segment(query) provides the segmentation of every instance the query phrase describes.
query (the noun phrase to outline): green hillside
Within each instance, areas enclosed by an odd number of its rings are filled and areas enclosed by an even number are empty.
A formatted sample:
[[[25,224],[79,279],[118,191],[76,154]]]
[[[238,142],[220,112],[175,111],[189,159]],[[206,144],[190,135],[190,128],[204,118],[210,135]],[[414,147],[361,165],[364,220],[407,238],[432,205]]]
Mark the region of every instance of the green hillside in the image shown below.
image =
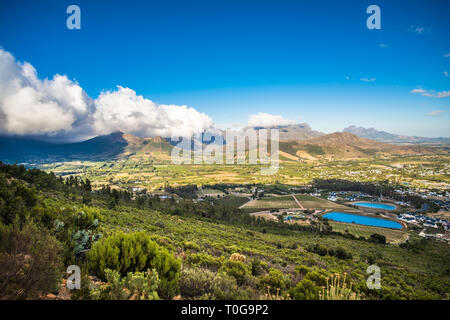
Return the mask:
[[[0,282],[2,298],[44,298],[51,294],[60,294],[65,267],[71,264],[80,265],[83,275],[83,288],[71,295],[71,299],[117,299],[121,297],[117,290],[118,286],[124,285],[140,293],[140,297],[149,299],[177,297],[183,299],[253,299],[277,297],[287,299],[318,299],[329,278],[346,273],[346,297],[356,299],[448,299],[450,278],[448,266],[450,251],[447,244],[434,241],[412,238],[408,244],[399,246],[371,242],[365,239],[333,232],[326,221],[306,227],[276,223],[251,217],[225,201],[218,203],[206,201],[196,203],[191,200],[153,197],[138,197],[133,200],[130,193],[105,188],[93,193],[89,181],[72,178],[64,180],[38,170],[26,170],[22,167],[0,165],[0,244]],[[368,290],[365,284],[366,269],[373,262],[380,266],[382,274],[382,290]],[[134,279],[144,279],[149,286],[143,287],[132,285]],[[6,268],[14,270],[22,276],[9,277]],[[38,278],[40,282],[27,282],[29,276]],[[125,298],[131,298],[134,293],[127,290]],[[99,282],[88,276],[95,276],[104,282]],[[33,264],[23,264],[24,257]],[[22,244],[17,252],[17,243]],[[50,270],[41,266],[52,266]]]

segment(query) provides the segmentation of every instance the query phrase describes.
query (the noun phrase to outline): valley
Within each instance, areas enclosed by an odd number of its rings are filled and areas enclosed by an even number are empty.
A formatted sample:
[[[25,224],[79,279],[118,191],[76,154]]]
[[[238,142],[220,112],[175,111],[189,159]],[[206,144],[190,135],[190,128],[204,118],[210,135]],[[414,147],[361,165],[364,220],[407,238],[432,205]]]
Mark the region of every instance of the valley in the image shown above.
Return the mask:
[[[339,299],[447,299],[449,290],[447,278],[450,234],[448,227],[450,172],[450,155],[445,147],[397,145],[370,140],[348,133],[319,134],[301,124],[301,130],[308,130],[293,141],[288,133],[280,142],[278,171],[271,175],[262,175],[263,164],[174,164],[171,159],[172,145],[169,140],[158,137],[143,138],[119,132],[77,143],[55,145],[26,141],[23,153],[19,143],[11,144],[9,138],[0,139],[3,144],[15,145],[15,149],[2,149],[4,160],[15,158],[23,161],[25,167],[4,165],[0,167],[0,182],[6,190],[13,181],[30,185],[37,200],[32,210],[40,213],[34,218],[51,231],[65,251],[63,258],[66,264],[77,262],[86,273],[88,287],[70,295],[71,299],[119,299],[114,290],[117,281],[129,281],[125,274],[106,252],[108,246],[121,246],[131,241],[140,249],[152,243],[173,268],[170,274],[151,262],[164,284],[157,285],[143,297],[149,299],[324,299],[322,288],[337,275],[348,275],[348,281],[354,287],[343,292]],[[384,274],[381,291],[368,290],[365,284],[365,270],[372,264],[379,266]],[[54,291],[44,299],[66,299],[68,294]],[[7,217],[10,196],[3,196],[8,206],[0,210]],[[150,278],[151,274],[142,275],[137,272],[128,276]],[[354,218],[347,220],[334,219],[336,215]],[[287,129],[299,133],[298,125]],[[379,205],[365,207],[360,202]],[[131,270],[145,270],[135,265]]]

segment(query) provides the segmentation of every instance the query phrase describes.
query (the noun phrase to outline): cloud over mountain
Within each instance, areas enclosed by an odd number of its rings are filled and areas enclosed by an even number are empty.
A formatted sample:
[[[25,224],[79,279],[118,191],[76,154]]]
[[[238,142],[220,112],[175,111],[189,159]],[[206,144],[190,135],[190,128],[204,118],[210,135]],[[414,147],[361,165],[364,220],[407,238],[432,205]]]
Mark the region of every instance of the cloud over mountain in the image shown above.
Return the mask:
[[[285,118],[279,115],[267,114],[269,113],[258,112],[260,113],[254,114],[249,116],[248,125],[252,127],[267,127],[281,125],[287,125],[294,124],[298,123],[298,120]]]
[[[95,102],[95,112],[93,115],[95,133],[101,134],[110,133],[118,130],[143,136],[161,136],[165,137],[180,136],[188,136],[205,130],[209,128],[213,125],[212,119],[207,115],[187,106],[167,105],[159,105],[148,99],[136,94],[135,90],[118,86],[116,91],[109,91],[101,93]]]
[[[159,105],[128,88],[118,86],[116,91],[104,91],[95,99],[90,98],[78,83],[69,79],[66,75],[55,74],[52,79],[39,79],[35,68],[30,63],[17,61],[10,53],[0,48],[0,133],[19,135],[44,135],[63,138],[72,137],[85,138],[91,136],[110,133],[118,130],[143,136],[151,136],[158,135],[166,137],[179,136],[185,136],[205,130],[213,125],[212,119],[207,115],[187,106],[167,105]]]

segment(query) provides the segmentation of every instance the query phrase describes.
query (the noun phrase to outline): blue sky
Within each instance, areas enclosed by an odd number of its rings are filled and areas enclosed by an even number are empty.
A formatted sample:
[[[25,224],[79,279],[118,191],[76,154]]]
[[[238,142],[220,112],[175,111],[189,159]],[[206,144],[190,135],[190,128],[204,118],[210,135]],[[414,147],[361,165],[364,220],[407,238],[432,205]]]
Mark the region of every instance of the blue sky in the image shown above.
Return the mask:
[[[54,74],[64,74],[73,79],[95,100],[103,90],[115,90],[117,85],[133,89],[136,93],[161,104],[186,105],[206,114],[219,126],[245,125],[250,115],[260,112],[278,115],[288,119],[309,123],[314,129],[326,132],[338,131],[349,125],[371,127],[399,134],[450,137],[450,77],[450,40],[450,1],[353,1],[246,1],[213,0],[203,1],[10,1],[0,1],[0,45],[18,60],[30,62],[36,69],[40,78],[52,78]],[[66,25],[66,7],[76,3],[81,9],[81,30],[67,30]],[[381,9],[381,30],[369,30],[366,26],[366,7],[376,3]]]

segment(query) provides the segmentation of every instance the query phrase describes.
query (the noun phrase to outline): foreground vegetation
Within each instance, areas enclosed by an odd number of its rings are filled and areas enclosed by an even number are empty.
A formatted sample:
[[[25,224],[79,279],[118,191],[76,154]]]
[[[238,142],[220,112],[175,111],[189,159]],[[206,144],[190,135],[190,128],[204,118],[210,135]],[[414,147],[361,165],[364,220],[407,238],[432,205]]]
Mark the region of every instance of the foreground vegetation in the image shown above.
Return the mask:
[[[130,193],[105,188],[92,193],[90,181],[72,178],[65,180],[38,170],[26,170],[21,166],[0,165],[0,297],[13,299],[46,298],[49,293],[59,294],[67,265],[76,264],[82,269],[82,288],[71,293],[72,299],[171,299],[176,297],[184,299],[333,299],[448,299],[450,291],[449,249],[447,244],[430,240],[413,238],[401,245],[382,244],[375,238],[357,237],[350,231],[346,233],[334,232],[326,220],[310,226],[287,225],[255,218],[237,209],[235,201],[205,201],[197,204],[188,199],[160,199],[156,197],[133,197]],[[371,263],[381,267],[381,290],[369,290],[366,285],[366,269]]]

